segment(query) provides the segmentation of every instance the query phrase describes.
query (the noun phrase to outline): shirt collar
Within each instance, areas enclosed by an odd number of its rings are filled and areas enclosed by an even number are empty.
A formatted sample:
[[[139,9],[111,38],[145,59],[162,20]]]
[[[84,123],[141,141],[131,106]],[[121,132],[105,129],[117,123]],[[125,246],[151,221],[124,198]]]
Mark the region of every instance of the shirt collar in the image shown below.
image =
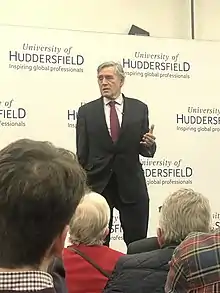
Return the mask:
[[[0,272],[0,291],[4,290],[15,291],[37,291],[42,290],[48,288],[54,288],[53,281],[52,277],[48,273],[40,271],[14,271],[12,272]]]
[[[123,101],[123,97],[121,93],[119,96],[120,97],[118,97],[114,100],[117,104],[122,105]],[[104,98],[104,102],[106,106],[110,101],[113,101],[105,97]]]

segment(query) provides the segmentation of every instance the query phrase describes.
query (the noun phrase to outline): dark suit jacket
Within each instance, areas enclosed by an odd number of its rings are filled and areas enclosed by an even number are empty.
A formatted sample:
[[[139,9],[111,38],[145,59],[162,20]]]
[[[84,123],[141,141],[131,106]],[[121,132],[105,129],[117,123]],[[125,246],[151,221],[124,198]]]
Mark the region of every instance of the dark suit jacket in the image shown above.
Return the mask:
[[[78,159],[83,168],[87,171],[88,183],[95,192],[102,193],[108,182],[113,172],[116,173],[120,198],[127,203],[133,203],[140,200],[142,197],[147,195],[147,191],[144,174],[139,159],[139,154],[146,157],[153,157],[156,150],[156,143],[150,149],[140,144],[143,135],[149,131],[148,106],[136,99],[128,98],[123,96],[124,100],[123,116],[120,134],[118,141],[113,143],[107,127],[104,110],[104,106],[103,97],[81,106],[78,112],[78,116],[76,130],[77,152]]]
[[[151,238],[147,238],[135,241],[135,242],[130,243],[128,247],[127,254],[135,254],[139,253],[152,251],[155,250],[160,249],[160,246],[158,242],[157,237],[149,237]]]
[[[54,284],[55,292],[58,293],[68,293],[65,280],[65,272],[63,264],[62,259],[58,258],[55,257],[49,266],[47,272],[52,276]],[[45,293],[47,293],[46,291]]]

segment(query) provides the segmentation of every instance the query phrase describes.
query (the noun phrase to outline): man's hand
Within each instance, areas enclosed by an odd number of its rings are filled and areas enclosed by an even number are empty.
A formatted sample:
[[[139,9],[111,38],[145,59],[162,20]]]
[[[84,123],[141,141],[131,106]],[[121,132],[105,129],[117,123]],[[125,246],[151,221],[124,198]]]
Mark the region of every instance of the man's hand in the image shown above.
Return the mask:
[[[143,138],[142,136],[142,140],[143,141],[139,142],[147,147],[151,147],[155,142],[155,138],[156,139],[154,135],[153,136],[154,125],[151,125],[151,127],[148,133],[144,134]]]

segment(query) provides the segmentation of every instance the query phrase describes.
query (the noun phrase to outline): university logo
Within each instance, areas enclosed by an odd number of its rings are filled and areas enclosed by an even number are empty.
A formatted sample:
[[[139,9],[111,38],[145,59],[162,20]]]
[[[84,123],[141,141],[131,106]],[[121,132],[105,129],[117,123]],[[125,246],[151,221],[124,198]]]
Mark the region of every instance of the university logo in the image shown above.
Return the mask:
[[[0,127],[16,127],[25,126],[26,124],[27,110],[22,107],[20,107],[16,106],[16,103],[14,99],[9,100],[1,101],[0,102]]]
[[[67,111],[68,127],[71,128],[76,128],[76,124],[77,120],[78,110],[80,108],[75,108],[71,109],[68,109]],[[79,107],[80,107],[85,104],[85,102],[81,102]]]

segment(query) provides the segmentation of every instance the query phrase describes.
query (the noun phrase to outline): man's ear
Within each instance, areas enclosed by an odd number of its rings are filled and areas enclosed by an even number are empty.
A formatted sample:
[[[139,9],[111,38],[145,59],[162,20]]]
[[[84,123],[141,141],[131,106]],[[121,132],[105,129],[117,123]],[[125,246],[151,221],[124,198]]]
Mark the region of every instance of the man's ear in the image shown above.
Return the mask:
[[[121,79],[120,86],[121,88],[124,84],[124,81],[126,81]]]
[[[55,256],[56,257],[60,257],[58,258],[62,257],[62,253],[65,243],[68,231],[69,231],[69,227],[68,225],[63,229],[62,233],[58,235],[55,239],[51,248],[51,255]]]
[[[157,239],[160,246],[161,248],[163,246],[165,241],[164,238],[163,232],[161,228],[157,228]]]

